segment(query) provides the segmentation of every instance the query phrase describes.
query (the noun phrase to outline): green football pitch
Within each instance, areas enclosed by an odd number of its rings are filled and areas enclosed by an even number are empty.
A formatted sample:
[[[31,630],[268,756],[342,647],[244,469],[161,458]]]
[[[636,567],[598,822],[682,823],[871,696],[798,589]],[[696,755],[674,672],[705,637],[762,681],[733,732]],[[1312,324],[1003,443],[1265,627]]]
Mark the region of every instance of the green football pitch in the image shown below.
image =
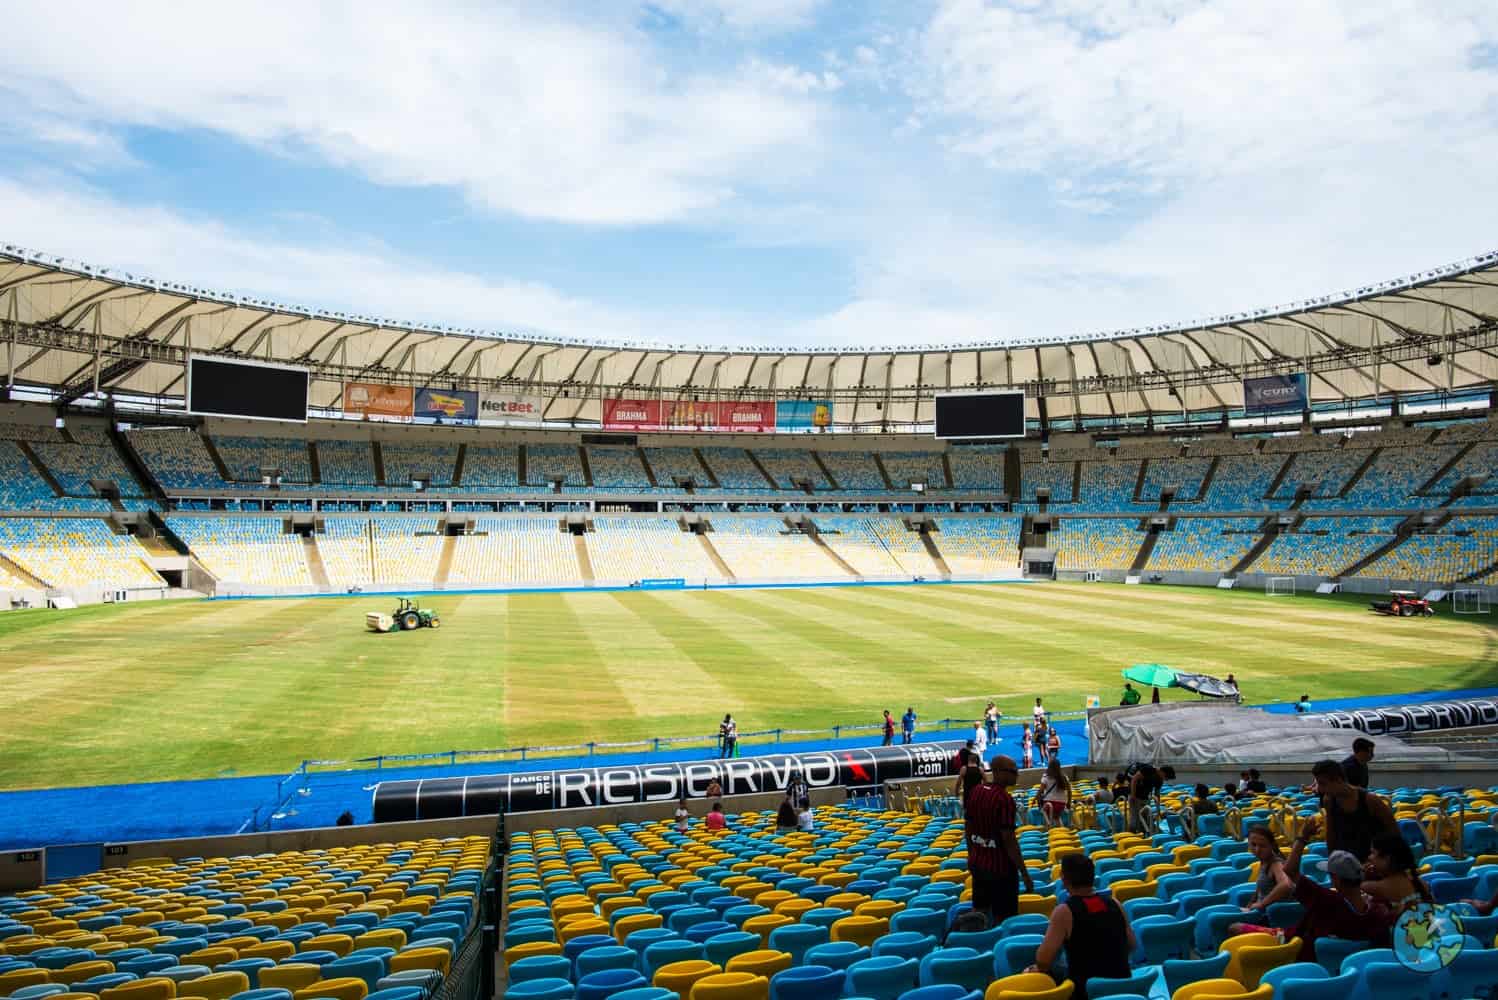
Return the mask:
[[[1049,584],[429,596],[419,602],[442,613],[442,629],[381,635],[364,631],[364,611],[392,609],[391,597],[169,602],[0,615],[0,788],[41,787],[291,771],[303,758],[342,759],[374,755],[706,734],[731,710],[744,730],[877,722],[881,709],[914,706],[924,720],[978,717],[990,698],[1011,718],[1043,695],[1051,710],[1081,709],[1090,694],[1116,704],[1122,667],[1145,661],[1217,675],[1235,672],[1250,702],[1498,685],[1498,634],[1488,616],[1396,619],[1371,614],[1365,601],[1181,588]]]

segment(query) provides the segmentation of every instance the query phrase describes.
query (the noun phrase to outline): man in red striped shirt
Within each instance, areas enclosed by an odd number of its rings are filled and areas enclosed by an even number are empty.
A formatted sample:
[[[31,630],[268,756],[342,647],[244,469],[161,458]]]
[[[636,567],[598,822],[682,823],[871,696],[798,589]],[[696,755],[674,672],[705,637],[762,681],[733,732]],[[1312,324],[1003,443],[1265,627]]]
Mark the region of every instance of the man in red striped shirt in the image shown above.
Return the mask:
[[[974,911],[984,913],[993,925],[1018,912],[1019,883],[1022,878],[1027,892],[1034,893],[1033,880],[1023,861],[1015,834],[1017,807],[1008,790],[1017,782],[1018,770],[1014,759],[1000,754],[991,761],[992,781],[974,786],[967,794],[965,830],[968,844],[968,865],[972,880],[972,906]]]

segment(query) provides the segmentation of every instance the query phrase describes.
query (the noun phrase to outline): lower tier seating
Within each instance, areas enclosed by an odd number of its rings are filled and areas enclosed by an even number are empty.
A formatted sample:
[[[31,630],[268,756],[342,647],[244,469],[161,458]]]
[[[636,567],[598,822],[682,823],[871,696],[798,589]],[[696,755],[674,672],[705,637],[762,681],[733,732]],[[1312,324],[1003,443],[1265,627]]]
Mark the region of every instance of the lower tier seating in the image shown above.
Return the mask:
[[[668,519],[600,515],[593,520],[594,531],[584,536],[595,580],[602,581],[632,582],[647,579],[667,579],[680,578],[721,582],[725,578],[711,559],[698,536],[683,530],[676,521]]]
[[[145,563],[146,553],[132,536],[115,534],[104,520],[76,518],[0,518],[0,553],[24,571],[51,587],[70,588],[99,587],[106,589],[157,588],[165,586],[164,581]],[[18,587],[22,585],[20,578],[8,573]]]
[[[167,525],[189,548],[208,572],[221,582],[273,587],[311,586],[313,582],[307,565],[303,542],[298,535],[285,533],[282,517],[242,515],[207,517],[167,516]]]

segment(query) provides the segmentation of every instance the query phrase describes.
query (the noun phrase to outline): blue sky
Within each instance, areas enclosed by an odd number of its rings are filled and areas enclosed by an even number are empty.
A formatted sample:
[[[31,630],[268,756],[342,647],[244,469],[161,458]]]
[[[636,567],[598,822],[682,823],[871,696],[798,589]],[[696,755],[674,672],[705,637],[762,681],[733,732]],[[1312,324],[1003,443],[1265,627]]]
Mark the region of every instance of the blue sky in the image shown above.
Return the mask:
[[[1498,4],[1140,0],[1117,4],[778,0],[616,0],[610,3],[423,5],[68,5],[16,9],[0,97],[0,240],[149,276],[300,304],[486,329],[685,344],[867,346],[1062,336],[1202,317],[1310,297],[1460,259],[1498,244]]]

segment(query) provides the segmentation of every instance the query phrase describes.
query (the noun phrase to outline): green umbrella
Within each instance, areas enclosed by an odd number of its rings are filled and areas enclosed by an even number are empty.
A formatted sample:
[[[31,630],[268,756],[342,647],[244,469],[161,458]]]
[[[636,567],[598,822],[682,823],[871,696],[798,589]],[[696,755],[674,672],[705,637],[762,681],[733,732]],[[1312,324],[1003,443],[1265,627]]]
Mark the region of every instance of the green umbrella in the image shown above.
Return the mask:
[[[1156,664],[1136,664],[1123,671],[1123,675],[1126,679],[1146,686],[1159,687],[1176,687],[1176,676],[1174,671],[1164,665]]]

